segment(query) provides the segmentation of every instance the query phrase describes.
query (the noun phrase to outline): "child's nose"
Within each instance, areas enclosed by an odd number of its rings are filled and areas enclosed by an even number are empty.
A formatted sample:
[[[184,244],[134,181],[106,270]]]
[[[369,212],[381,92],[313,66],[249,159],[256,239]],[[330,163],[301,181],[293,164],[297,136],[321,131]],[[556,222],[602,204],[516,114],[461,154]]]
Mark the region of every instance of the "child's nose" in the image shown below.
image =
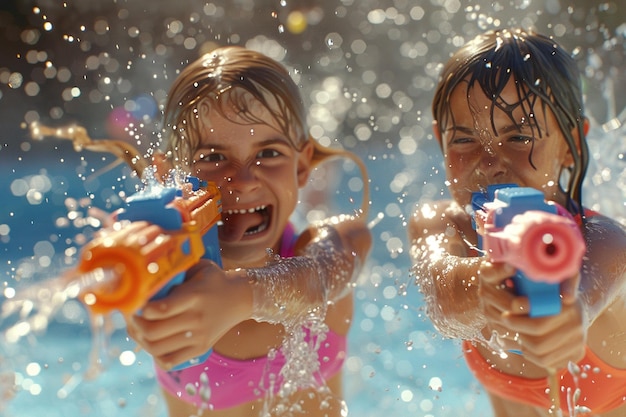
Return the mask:
[[[483,148],[478,166],[479,174],[488,179],[490,183],[493,183],[506,173],[505,165],[502,154],[498,151],[496,147],[488,145]]]
[[[260,186],[260,182],[256,173],[256,166],[252,165],[246,165],[242,164],[232,171],[225,179],[225,184],[226,188],[232,191],[245,192],[251,191]]]

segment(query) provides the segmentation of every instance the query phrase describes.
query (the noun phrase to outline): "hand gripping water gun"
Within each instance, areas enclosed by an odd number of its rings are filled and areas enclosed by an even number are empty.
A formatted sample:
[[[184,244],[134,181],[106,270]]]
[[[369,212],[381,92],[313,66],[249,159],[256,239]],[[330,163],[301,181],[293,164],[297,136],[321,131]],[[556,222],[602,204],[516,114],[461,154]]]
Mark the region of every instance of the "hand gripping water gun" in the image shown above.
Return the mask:
[[[194,177],[187,177],[185,186],[165,186],[154,182],[127,199],[125,207],[118,212],[115,224],[100,231],[96,237],[83,248],[77,272],[85,275],[97,273],[103,278],[86,287],[80,295],[83,302],[95,313],[107,313],[113,310],[129,313],[137,312],[148,300],[162,298],[175,286],[184,281],[186,271],[201,258],[209,258],[222,267],[217,234],[217,224],[221,215],[221,195],[215,184],[202,181]],[[204,361],[211,351],[202,356],[173,368],[181,369]]]
[[[492,261],[508,263],[518,269],[512,280],[517,294],[528,297],[530,305],[529,317],[541,317],[557,314],[561,311],[560,284],[563,280],[574,276],[579,272],[586,248],[582,235],[576,222],[564,208],[552,202],[546,202],[542,193],[536,189],[525,187],[519,187],[514,184],[489,185],[486,192],[475,192],[472,196],[473,219],[474,227],[478,234],[479,246]]]

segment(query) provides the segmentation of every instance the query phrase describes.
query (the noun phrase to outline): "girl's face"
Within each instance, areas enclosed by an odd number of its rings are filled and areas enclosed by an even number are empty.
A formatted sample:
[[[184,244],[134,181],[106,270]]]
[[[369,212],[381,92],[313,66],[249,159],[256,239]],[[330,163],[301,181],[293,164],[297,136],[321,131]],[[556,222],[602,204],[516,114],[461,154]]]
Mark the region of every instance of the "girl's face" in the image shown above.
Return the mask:
[[[546,108],[545,113],[540,100],[535,100],[534,107],[524,112],[519,105],[510,113],[494,107],[492,114],[492,99],[484,94],[479,86],[470,89],[468,101],[468,82],[463,82],[452,91],[450,110],[454,118],[455,126],[435,126],[435,132],[442,144],[449,190],[456,201],[463,206],[470,204],[472,192],[483,190],[490,184],[514,183],[524,187],[532,187],[542,191],[548,200],[555,201],[564,206],[567,197],[559,186],[559,179],[562,169],[573,164],[573,159],[564,137],[552,112]],[[499,99],[501,103],[514,105],[520,101],[515,86],[515,80],[510,80]],[[530,124],[527,119],[526,112],[535,119]]]
[[[224,261],[230,260],[236,265],[264,264],[267,259],[266,249],[278,250],[283,231],[298,201],[298,191],[306,182],[308,178],[313,147],[310,143],[301,151],[295,150],[289,139],[274,126],[269,112],[259,104],[251,102],[247,108],[269,124],[250,124],[244,121],[233,111],[225,117],[216,111],[211,111],[208,104],[201,104],[198,109],[201,127],[201,142],[193,157],[192,172],[202,179],[216,182],[222,193],[222,225],[218,230]]]

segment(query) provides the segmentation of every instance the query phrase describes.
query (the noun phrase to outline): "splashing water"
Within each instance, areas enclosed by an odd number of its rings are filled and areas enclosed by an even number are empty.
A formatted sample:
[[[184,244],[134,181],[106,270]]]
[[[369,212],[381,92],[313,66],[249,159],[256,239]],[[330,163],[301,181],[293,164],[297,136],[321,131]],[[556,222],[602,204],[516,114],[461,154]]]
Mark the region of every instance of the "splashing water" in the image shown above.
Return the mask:
[[[312,390],[320,405],[320,409],[326,409],[338,401],[327,386],[316,379],[320,371],[320,361],[325,358],[318,359],[318,353],[321,345],[325,339],[329,328],[320,320],[312,320],[307,323],[285,327],[285,337],[280,352],[284,356],[285,362],[278,375],[269,375],[270,386],[265,388],[271,393],[264,400],[263,410],[260,415],[264,417],[277,416],[290,417],[300,415],[304,413],[298,400],[293,401],[294,395],[300,390]],[[268,356],[271,361],[276,359],[279,352],[274,349]],[[273,384],[279,384],[277,393],[273,395],[274,389]],[[342,409],[346,404],[338,404]]]
[[[4,330],[0,343],[10,345],[17,345],[22,338],[27,338],[44,333],[55,316],[70,300],[74,300],[94,286],[110,285],[118,279],[114,271],[99,269],[90,272],[78,275],[70,273],[64,276],[47,280],[37,284],[29,286],[16,292],[1,304],[0,322],[3,326],[13,318],[17,319],[16,323],[10,325]],[[84,380],[92,380],[99,376],[105,368],[109,356],[108,345],[109,338],[114,330],[110,317],[99,314],[90,314],[89,318],[92,335],[91,346],[87,368],[82,372],[73,374],[59,390],[57,395],[61,398],[65,398]]]
[[[3,321],[14,315],[19,317],[18,323],[14,324],[4,331],[5,340],[9,343],[15,343],[32,332],[36,333],[45,331],[51,319],[68,300],[77,298],[88,289],[96,285],[106,285],[117,278],[113,271],[98,269],[88,273],[75,276],[69,275],[48,280],[26,288],[3,302],[0,317]]]

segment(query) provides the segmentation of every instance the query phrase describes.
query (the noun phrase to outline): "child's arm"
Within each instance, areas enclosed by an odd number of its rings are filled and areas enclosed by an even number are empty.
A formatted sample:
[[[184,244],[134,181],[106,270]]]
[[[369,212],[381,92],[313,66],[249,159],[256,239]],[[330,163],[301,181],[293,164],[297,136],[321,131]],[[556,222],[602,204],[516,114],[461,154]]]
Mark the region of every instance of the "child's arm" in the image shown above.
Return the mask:
[[[475,239],[469,217],[457,204],[442,202],[434,205],[425,205],[414,212],[409,225],[409,236],[412,242],[411,251],[416,279],[425,298],[428,314],[435,326],[443,336],[478,341],[489,345],[492,349],[506,354],[510,350],[523,350],[525,358],[543,366],[566,365],[568,360],[579,359],[584,345],[585,333],[583,329],[579,306],[574,297],[560,315],[537,319],[527,316],[528,306],[519,308],[526,298],[516,296],[513,289],[502,284],[516,272],[512,267],[504,263],[491,263],[472,249],[471,241]]]
[[[327,305],[342,298],[352,291],[357,274],[363,265],[371,246],[371,234],[362,219],[348,216],[335,217],[308,229],[301,235],[296,244],[296,257],[281,258],[269,263],[266,267],[249,269],[245,272],[252,284],[253,295],[252,316],[254,320],[285,324],[299,322],[308,317],[324,318]]]
[[[505,351],[509,349],[521,350],[525,358],[542,367],[557,369],[564,368],[570,360],[575,362],[583,356],[586,343],[587,331],[594,321],[613,303],[626,295],[626,234],[622,226],[604,216],[596,216],[587,220],[584,231],[588,250],[579,274],[565,281],[561,286],[562,310],[559,314],[540,318],[532,318],[528,316],[529,308],[528,300],[524,297],[515,296],[510,288],[503,287],[501,277],[491,275],[487,273],[482,273],[480,295],[489,329],[500,335],[501,348]]]
[[[362,219],[344,217],[310,229],[304,233],[298,243],[296,257],[276,260],[264,267],[248,269],[223,270],[210,261],[202,261],[189,271],[185,283],[177,287],[166,298],[146,304],[142,311],[142,316],[127,317],[129,334],[165,369],[199,355],[215,345],[220,338],[236,325],[248,319],[288,324],[296,322],[308,316],[313,316],[323,319],[327,304],[339,299],[351,291],[359,269],[364,263],[371,245],[370,231]]]
[[[446,201],[423,205],[416,209],[409,220],[408,230],[413,271],[416,281],[425,298],[428,316],[442,335],[446,337],[466,339],[479,339],[486,324],[479,297],[478,272],[482,262],[481,258],[474,257],[465,236],[473,232],[469,226],[469,216],[455,203]]]
[[[596,215],[587,219],[583,232],[588,248],[581,272],[581,281],[579,289],[579,294],[584,306],[588,327],[609,306],[618,299],[626,300],[626,227],[607,217],[600,215]]]
[[[529,316],[530,304],[527,297],[515,295],[514,289],[503,281],[502,277],[487,273],[481,275],[480,295],[489,329],[492,335],[490,347],[505,354],[510,354],[509,351],[521,351],[525,359],[545,369],[564,369],[570,361],[576,362],[582,358],[584,354],[587,329],[584,324],[582,303],[575,293],[565,294],[562,290],[562,301],[560,313],[536,318]],[[569,286],[575,287],[579,281],[580,274],[564,281]],[[516,271],[510,267],[508,275],[513,275]]]

